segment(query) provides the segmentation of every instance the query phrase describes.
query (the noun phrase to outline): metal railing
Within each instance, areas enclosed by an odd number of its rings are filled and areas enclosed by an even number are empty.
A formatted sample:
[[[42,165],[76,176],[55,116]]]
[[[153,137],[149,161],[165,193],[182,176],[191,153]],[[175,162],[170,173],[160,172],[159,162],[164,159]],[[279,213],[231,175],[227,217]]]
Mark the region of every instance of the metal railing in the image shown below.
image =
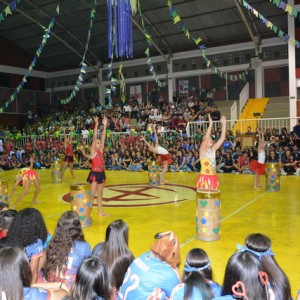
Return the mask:
[[[286,127],[288,131],[292,131],[294,126],[299,118],[271,118],[265,119],[255,119],[233,120],[227,120],[226,125],[226,130],[232,130],[234,123],[237,132],[238,129],[242,134],[246,132],[242,132],[243,124],[246,124],[251,127],[251,131],[254,132],[256,131],[256,127],[260,127],[264,133],[267,129],[271,129],[275,128],[277,130],[281,131],[281,128]],[[206,131],[209,123],[206,121],[201,122],[188,122],[186,129],[188,136],[193,137],[199,130]],[[220,122],[215,120],[213,126],[215,130],[220,127]]]

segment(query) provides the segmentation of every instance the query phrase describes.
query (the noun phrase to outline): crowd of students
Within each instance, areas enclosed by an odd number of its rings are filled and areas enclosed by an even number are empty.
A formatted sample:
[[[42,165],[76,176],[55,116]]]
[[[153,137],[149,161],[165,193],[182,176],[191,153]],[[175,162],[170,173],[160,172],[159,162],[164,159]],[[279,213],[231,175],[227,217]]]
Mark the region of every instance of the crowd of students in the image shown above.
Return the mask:
[[[116,220],[108,225],[104,242],[96,244],[93,250],[84,237],[79,217],[76,212],[66,211],[60,217],[52,236],[47,229],[41,213],[36,208],[26,208],[19,211],[12,210],[2,203],[0,217],[0,269],[0,281],[1,299],[18,300],[23,299],[30,300],[54,299],[75,300],[87,299],[92,300],[133,300],[156,299],[188,300],[211,299],[288,300],[292,299],[290,283],[288,278],[277,262],[271,249],[271,241],[269,237],[260,233],[249,234],[245,239],[244,246],[238,245],[237,250],[229,259],[225,270],[222,285],[214,280],[209,254],[200,248],[193,248],[187,253],[184,263],[181,258],[179,242],[175,233],[171,231],[155,234],[153,242],[146,252],[135,258],[128,246],[128,225],[122,220]]]

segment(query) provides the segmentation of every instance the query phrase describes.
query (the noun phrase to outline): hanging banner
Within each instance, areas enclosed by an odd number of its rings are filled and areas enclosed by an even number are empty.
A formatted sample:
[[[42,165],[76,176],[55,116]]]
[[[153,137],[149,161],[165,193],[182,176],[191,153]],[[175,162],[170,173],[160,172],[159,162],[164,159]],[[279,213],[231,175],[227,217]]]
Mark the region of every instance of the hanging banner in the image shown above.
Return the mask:
[[[140,105],[142,104],[142,89],[141,85],[136,85],[138,86],[130,86],[130,98],[132,98],[132,97],[137,100]]]
[[[189,81],[187,80],[180,80],[179,83],[179,97],[183,97],[187,95],[188,95],[189,91]]]

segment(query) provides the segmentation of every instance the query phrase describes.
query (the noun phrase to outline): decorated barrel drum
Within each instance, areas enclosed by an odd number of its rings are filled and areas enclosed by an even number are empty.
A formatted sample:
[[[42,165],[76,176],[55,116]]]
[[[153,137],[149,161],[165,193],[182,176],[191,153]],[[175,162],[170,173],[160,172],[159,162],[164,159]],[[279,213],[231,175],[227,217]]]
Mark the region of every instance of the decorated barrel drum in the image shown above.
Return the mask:
[[[280,164],[278,163],[266,163],[266,191],[272,192],[276,192],[280,190]]]
[[[81,223],[82,227],[87,227],[91,225],[92,225],[92,215],[93,199],[91,199],[91,189],[89,184],[85,183],[75,183],[70,185],[70,198],[71,210],[77,212],[78,215]]]
[[[196,235],[197,239],[205,241],[212,241],[220,239],[220,233],[221,229],[220,228],[221,213],[220,190],[202,190],[198,189],[196,193]]]
[[[152,186],[158,186],[160,183],[160,164],[157,162],[150,162],[149,164],[148,162],[148,167],[149,185]]]
[[[52,162],[51,167],[51,172],[52,182],[55,183],[61,183],[62,181],[62,162],[59,160]]]
[[[0,202],[8,203],[8,180],[6,179],[1,179],[0,182]]]

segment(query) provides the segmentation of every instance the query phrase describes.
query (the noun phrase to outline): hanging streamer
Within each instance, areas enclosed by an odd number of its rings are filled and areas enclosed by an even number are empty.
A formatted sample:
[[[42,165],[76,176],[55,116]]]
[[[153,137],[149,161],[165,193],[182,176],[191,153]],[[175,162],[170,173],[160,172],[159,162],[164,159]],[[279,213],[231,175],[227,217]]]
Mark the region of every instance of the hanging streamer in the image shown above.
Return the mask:
[[[166,81],[160,81],[155,71],[151,58],[150,47],[152,47],[153,43],[151,35],[146,31],[144,20],[141,8],[140,2],[141,1],[137,0],[137,8],[139,15],[143,32],[145,36],[148,47],[145,52],[145,54],[147,58],[147,64],[149,72],[151,73],[153,78],[159,87],[164,87],[168,84],[167,83]]]
[[[277,34],[279,38],[286,42],[290,42],[294,47],[295,45],[298,49],[300,46],[300,42],[293,37],[289,35],[280,29],[262,15],[255,9],[249,4],[244,0],[239,0],[239,3],[248,10],[254,15],[261,20],[264,25],[271,30],[276,34]]]
[[[132,15],[132,11],[131,7],[130,0],[107,0],[108,12],[108,52],[109,58],[116,57],[120,57],[133,58],[133,52],[132,29],[132,21],[131,17]]]
[[[85,62],[84,63],[86,55],[86,54],[88,50],[91,36],[91,31],[93,27],[93,22],[95,19],[97,0],[94,0],[94,6],[91,11],[90,14],[90,22],[87,39],[84,52],[81,63],[80,64],[81,68],[79,73],[78,78],[72,92],[71,93],[68,97],[64,99],[60,99],[60,103],[64,105],[68,104],[77,94],[79,91],[83,83],[83,81],[87,71],[87,66]]]
[[[45,33],[43,36],[42,42],[37,50],[35,55],[28,69],[22,79],[22,80],[14,92],[11,96],[9,100],[5,102],[4,106],[0,108],[0,113],[3,113],[8,107],[10,103],[12,103],[23,88],[27,80],[30,76],[36,65],[39,57],[42,53],[44,49],[44,47],[50,37],[51,30],[52,30],[55,24],[55,17],[53,17],[47,29],[45,29]],[[59,4],[56,8],[56,11],[59,16]]]
[[[2,11],[4,12],[0,13],[0,23],[3,22],[8,15],[12,15],[13,11],[16,9],[17,5],[19,5],[21,2],[21,0],[14,0]]]
[[[299,10],[297,9],[293,6],[283,1],[279,0],[268,0],[271,2],[276,6],[289,14],[289,16],[296,18],[299,16]]]
[[[212,63],[206,55],[205,51],[206,47],[205,46],[200,44],[202,40],[201,36],[197,38],[192,37],[186,25],[178,14],[173,6],[172,1],[170,0],[166,0],[166,3],[169,8],[169,12],[174,24],[178,24],[181,28],[181,32],[184,34],[187,39],[192,39],[197,47],[200,51],[201,55],[203,58],[207,67],[208,68],[212,70],[215,74],[222,78],[227,79],[230,81],[235,81],[233,82],[242,81],[244,82],[247,81],[247,77],[250,70],[250,64],[249,67],[244,71],[237,75],[229,75],[226,73],[224,73]]]

